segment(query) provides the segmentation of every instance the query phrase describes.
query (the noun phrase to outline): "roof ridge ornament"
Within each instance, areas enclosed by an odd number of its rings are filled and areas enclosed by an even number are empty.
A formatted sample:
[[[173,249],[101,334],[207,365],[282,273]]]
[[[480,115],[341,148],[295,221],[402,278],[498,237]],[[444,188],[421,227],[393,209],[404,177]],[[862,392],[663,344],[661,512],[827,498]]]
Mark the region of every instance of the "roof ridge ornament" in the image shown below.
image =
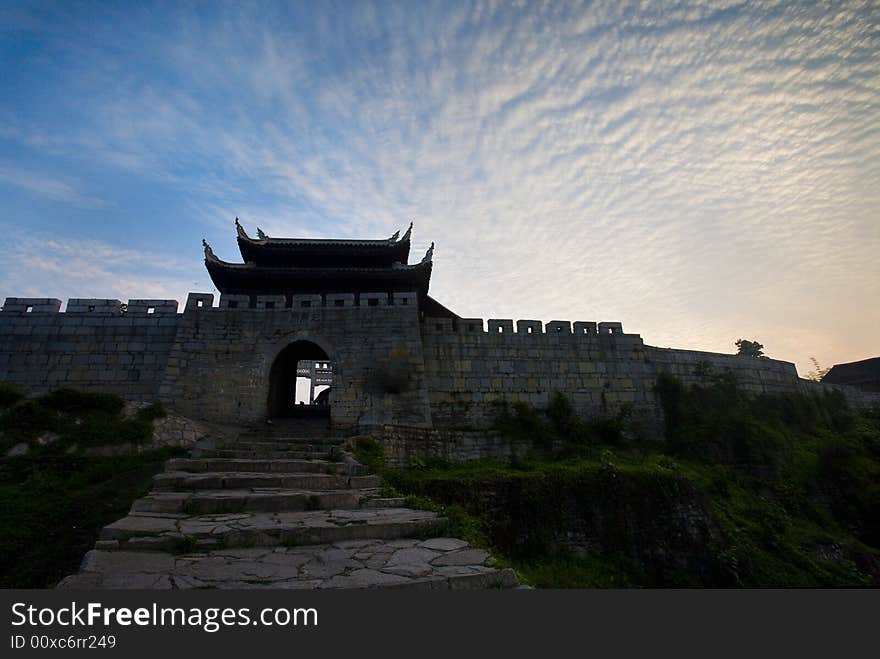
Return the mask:
[[[387,241],[392,242],[397,241],[398,237],[399,237],[400,231],[398,229]]]
[[[413,222],[410,222],[409,226],[402,239],[402,241],[407,241],[410,239],[413,226]]]
[[[250,238],[240,223],[239,219],[237,216],[235,219],[235,224],[238,236],[246,240],[250,240]]]
[[[205,255],[205,259],[211,261],[219,261],[215,255],[212,249],[203,237],[202,243],[204,250]]]
[[[434,247],[434,242],[432,242],[421,262],[424,263],[428,262],[432,262]]]
[[[260,227],[258,227],[257,230],[257,234],[260,240],[266,240],[270,237],[262,231]]]

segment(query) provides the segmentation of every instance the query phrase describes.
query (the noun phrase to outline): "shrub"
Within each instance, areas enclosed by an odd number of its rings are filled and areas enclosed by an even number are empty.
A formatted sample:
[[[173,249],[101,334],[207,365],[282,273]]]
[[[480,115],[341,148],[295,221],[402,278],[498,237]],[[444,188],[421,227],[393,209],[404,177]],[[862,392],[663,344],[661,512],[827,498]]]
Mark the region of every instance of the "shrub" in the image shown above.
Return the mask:
[[[85,392],[63,388],[52,392],[41,398],[42,402],[47,408],[68,414],[78,415],[90,412],[104,412],[110,414],[117,414],[125,407],[122,399],[114,394]]]
[[[384,451],[380,443],[376,438],[369,436],[359,436],[350,440],[352,451],[357,461],[366,466],[377,473],[382,471],[385,466],[385,460]]]
[[[21,388],[5,383],[0,383],[0,409],[5,409],[11,407],[22,400],[25,396],[25,392]]]

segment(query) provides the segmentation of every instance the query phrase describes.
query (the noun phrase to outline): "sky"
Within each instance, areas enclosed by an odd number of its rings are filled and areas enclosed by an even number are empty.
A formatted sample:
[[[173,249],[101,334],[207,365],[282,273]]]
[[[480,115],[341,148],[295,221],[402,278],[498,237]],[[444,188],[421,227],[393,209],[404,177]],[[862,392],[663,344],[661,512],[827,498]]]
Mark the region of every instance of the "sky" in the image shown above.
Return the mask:
[[[674,2],[380,2],[188,3],[5,2],[0,5],[0,297],[186,298],[187,291],[214,291],[203,264],[202,237],[222,260],[239,262],[233,221],[283,237],[384,238],[414,222],[413,262],[435,241],[431,295],[464,317],[618,322],[651,345],[730,353],[739,338],[759,340],[769,356],[796,363],[802,376],[814,367],[880,356],[880,2],[863,2]]]

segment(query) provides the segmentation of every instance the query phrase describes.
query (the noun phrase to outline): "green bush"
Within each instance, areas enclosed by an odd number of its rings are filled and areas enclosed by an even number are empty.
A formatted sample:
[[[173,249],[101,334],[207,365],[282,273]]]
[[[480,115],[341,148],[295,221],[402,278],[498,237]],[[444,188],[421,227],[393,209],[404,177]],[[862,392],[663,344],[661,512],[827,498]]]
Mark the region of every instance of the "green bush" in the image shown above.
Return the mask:
[[[416,468],[385,471],[385,477],[399,492],[429,500],[435,506],[460,507],[483,533],[494,554],[511,561],[525,581],[542,587],[591,586],[830,587],[880,586],[880,414],[854,412],[839,394],[751,395],[741,390],[731,372],[720,372],[705,386],[687,386],[671,376],[660,377],[656,392],[665,412],[667,442],[643,442],[631,437],[630,410],[623,409],[616,416],[588,421],[578,419],[566,398],[554,396],[545,412],[522,404],[508,407],[499,417],[497,428],[515,439],[532,439],[542,450],[510,462],[483,460],[454,464],[425,461]]]
[[[385,467],[385,458],[383,449],[380,443],[376,438],[369,436],[359,436],[351,439],[350,443],[355,459],[362,464],[370,468],[374,472],[381,473]]]
[[[0,588],[50,588],[64,576],[75,572],[85,552],[92,548],[101,528],[124,515],[130,508],[133,500],[147,492],[153,475],[160,471],[165,460],[181,454],[182,449],[162,449],[112,457],[87,457],[80,455],[25,456],[6,460],[0,474]]]
[[[536,450],[535,457],[550,458],[574,458],[589,454],[597,445],[610,445],[621,446],[626,443],[626,434],[636,429],[632,419],[633,405],[623,405],[615,414],[583,420],[576,414],[570,400],[563,393],[555,392],[551,397],[547,409],[542,411],[525,402],[519,401],[510,406],[504,405],[494,424],[494,428],[510,439],[529,441]]]
[[[21,401],[26,395],[24,390],[16,386],[5,383],[0,383],[0,410],[8,408]]]
[[[118,414],[124,408],[124,401],[119,397],[113,394],[103,393],[84,392],[65,388],[54,391],[41,398],[42,404],[49,409],[72,415],[83,415],[92,412],[103,412],[109,414]]]
[[[153,421],[167,414],[160,403],[154,403],[143,408],[130,418],[123,418],[121,413],[124,407],[123,400],[114,394],[85,392],[68,389],[59,389],[48,394],[26,400],[0,412],[0,450],[6,451],[15,444],[23,442],[43,453],[58,453],[72,448],[106,445],[139,444],[151,438]],[[42,447],[36,440],[48,432],[54,437],[52,443]]]

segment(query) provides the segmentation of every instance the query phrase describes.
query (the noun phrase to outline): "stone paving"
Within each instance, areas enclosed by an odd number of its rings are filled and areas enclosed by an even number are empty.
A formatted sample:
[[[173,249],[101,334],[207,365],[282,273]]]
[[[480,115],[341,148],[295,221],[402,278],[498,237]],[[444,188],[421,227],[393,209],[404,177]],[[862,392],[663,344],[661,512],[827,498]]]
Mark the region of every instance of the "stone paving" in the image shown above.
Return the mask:
[[[412,539],[389,540],[356,540],[301,547],[251,548],[230,549],[175,555],[170,553],[117,551],[92,551],[87,555],[80,573],[67,578],[61,586],[67,588],[143,588],[147,589],[198,588],[256,588],[327,589],[390,587],[439,589],[505,587],[517,585],[511,570],[497,570],[490,566],[491,559],[485,550],[470,547],[463,541],[450,538],[436,538],[424,541]]]
[[[94,549],[87,553],[78,572],[59,582],[58,588],[298,588],[449,588],[456,589],[516,586],[513,570],[496,568],[487,552],[454,538],[442,537],[447,521],[433,512],[406,508],[402,499],[381,496],[379,479],[345,450],[344,441],[325,437],[278,436],[277,431],[198,445],[190,458],[168,460],[165,472],[155,477],[153,491],[133,504],[129,515],[103,528]]]

